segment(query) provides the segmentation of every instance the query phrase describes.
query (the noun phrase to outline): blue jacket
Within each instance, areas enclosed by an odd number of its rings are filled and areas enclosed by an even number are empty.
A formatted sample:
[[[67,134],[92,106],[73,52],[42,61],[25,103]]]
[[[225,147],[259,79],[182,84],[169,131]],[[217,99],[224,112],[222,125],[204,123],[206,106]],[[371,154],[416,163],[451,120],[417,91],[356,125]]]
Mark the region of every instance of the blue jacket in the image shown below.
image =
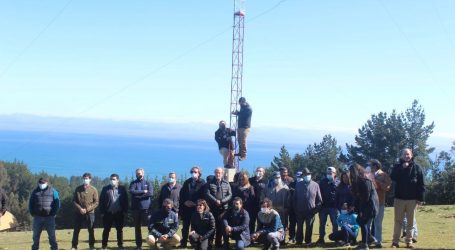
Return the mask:
[[[153,214],[150,219],[149,226],[148,226],[150,234],[157,238],[162,237],[160,236],[168,234],[168,237],[172,237],[178,230],[179,224],[178,216],[177,215],[174,211],[166,212],[161,209]]]
[[[343,214],[340,213],[338,217],[337,218],[337,223],[339,227],[342,227],[344,225],[349,225],[352,230],[355,234],[357,236],[359,230],[359,226],[357,222],[357,214],[353,213]]]
[[[249,224],[250,220],[248,211],[244,209],[243,209],[237,213],[236,213],[231,208],[224,216],[223,221],[224,227],[230,226],[232,228],[231,237],[236,240],[240,239],[244,241],[245,245],[245,247],[249,245],[250,245],[250,237]]]
[[[131,182],[130,185],[129,190],[131,194],[131,209],[134,210],[145,210],[150,208],[151,204],[151,198],[153,194],[153,186],[147,181],[143,178],[144,179],[140,180],[137,179]],[[145,190],[149,190],[146,193]]]
[[[30,196],[29,203],[29,211],[32,216],[55,216],[57,212],[60,207],[60,203],[59,194],[55,189],[50,186],[49,185],[46,189],[42,190],[38,187],[34,190]]]

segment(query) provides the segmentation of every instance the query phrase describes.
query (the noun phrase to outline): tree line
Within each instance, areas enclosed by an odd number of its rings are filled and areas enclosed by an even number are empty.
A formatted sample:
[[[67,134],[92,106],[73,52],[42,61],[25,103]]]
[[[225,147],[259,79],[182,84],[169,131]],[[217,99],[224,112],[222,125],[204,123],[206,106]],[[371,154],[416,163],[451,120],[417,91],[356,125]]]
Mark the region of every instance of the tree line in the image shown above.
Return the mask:
[[[382,162],[385,171],[389,171],[398,158],[401,149],[407,147],[413,150],[416,162],[424,169],[427,188],[425,201],[429,204],[455,204],[455,141],[449,152],[442,151],[432,158],[431,154],[436,150],[426,144],[434,128],[434,123],[425,125],[425,111],[415,100],[411,107],[401,114],[393,111],[390,115],[384,112],[373,114],[369,120],[359,129],[353,145],[345,144],[345,151],[330,134],[324,136],[321,142],[316,142],[306,147],[303,153],[298,153],[291,157],[285,146],[281,147],[279,155],[274,157],[271,164],[266,170],[269,177],[274,169],[287,166],[291,175],[301,168],[308,167],[313,173],[313,179],[319,180],[325,173],[328,166],[340,169],[354,162],[364,165],[371,159],[377,159]],[[9,162],[0,161],[0,185],[6,192],[9,199],[8,210],[14,214],[23,229],[30,229],[31,217],[28,211],[28,205],[30,194],[37,186],[38,178],[43,177],[48,177],[52,186],[56,188],[60,194],[61,208],[56,217],[57,228],[72,228],[74,208],[72,201],[75,188],[82,184],[82,177],[78,176],[65,177],[49,174],[45,172],[37,173],[32,173],[24,162],[19,161]],[[153,199],[158,200],[158,193],[165,182],[164,175],[160,180],[157,176],[152,179],[146,178],[153,184],[154,190]],[[102,187],[109,184],[109,178],[102,178],[94,176],[91,183],[100,192]],[[127,187],[134,177],[125,177],[121,183]],[[132,226],[132,218],[128,215],[125,226]],[[393,192],[389,192],[388,205],[392,204]],[[185,176],[181,176],[177,182],[183,183]],[[101,224],[101,219],[96,221]],[[155,201],[154,206],[158,206]]]

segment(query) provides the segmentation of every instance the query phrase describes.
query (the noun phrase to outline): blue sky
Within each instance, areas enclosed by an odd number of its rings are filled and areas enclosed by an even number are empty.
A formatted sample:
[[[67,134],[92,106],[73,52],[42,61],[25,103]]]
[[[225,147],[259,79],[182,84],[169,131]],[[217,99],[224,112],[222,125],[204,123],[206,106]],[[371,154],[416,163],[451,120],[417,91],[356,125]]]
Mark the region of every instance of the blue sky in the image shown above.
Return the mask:
[[[0,115],[19,114],[178,123],[216,123],[221,119],[228,119],[230,91],[232,22],[232,1],[173,1],[63,1],[59,0],[35,1],[0,1],[0,88],[1,92]],[[244,70],[244,95],[254,108],[253,127],[282,127],[318,130],[335,134],[340,131],[354,133],[370,118],[371,114],[395,109],[400,112],[409,107],[414,99],[418,99],[426,111],[428,122],[435,121],[435,135],[454,141],[455,70],[455,1],[448,0],[416,1],[391,1],[384,0],[366,1],[246,0],[246,10]],[[284,130],[270,129],[271,133],[280,134]]]

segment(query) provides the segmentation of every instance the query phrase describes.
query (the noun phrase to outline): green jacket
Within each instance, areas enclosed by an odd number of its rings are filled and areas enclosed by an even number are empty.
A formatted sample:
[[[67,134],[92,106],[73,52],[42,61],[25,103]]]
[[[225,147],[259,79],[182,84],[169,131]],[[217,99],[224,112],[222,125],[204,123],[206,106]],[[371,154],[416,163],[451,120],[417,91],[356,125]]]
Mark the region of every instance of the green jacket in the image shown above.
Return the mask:
[[[76,188],[73,199],[73,203],[79,213],[79,209],[83,208],[87,209],[87,213],[94,213],[95,209],[98,207],[99,201],[97,189],[90,185],[86,186],[82,185]]]

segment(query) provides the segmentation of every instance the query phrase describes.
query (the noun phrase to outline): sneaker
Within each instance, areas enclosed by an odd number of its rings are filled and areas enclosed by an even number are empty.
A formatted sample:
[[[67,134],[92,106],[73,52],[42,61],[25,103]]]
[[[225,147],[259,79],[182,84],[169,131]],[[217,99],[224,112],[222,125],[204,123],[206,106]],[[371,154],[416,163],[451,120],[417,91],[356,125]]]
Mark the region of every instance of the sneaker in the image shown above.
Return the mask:
[[[323,238],[320,238],[314,243],[319,244],[325,244],[325,242]]]
[[[412,238],[412,243],[417,243],[417,238]]]
[[[395,248],[400,248],[399,245],[399,243],[392,243],[392,246],[390,247]]]
[[[378,241],[375,245],[375,248],[382,248],[382,244],[379,242]]]
[[[410,242],[406,244],[406,248],[414,249],[414,247],[412,243],[413,242]]]
[[[360,250],[369,250],[369,248],[367,244],[362,243],[358,245],[355,249]]]

